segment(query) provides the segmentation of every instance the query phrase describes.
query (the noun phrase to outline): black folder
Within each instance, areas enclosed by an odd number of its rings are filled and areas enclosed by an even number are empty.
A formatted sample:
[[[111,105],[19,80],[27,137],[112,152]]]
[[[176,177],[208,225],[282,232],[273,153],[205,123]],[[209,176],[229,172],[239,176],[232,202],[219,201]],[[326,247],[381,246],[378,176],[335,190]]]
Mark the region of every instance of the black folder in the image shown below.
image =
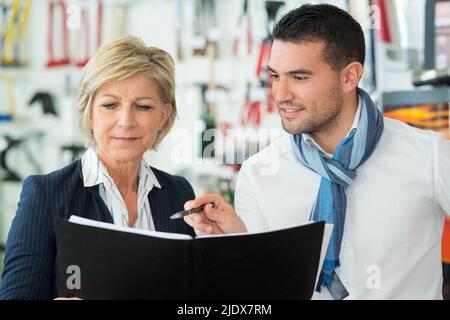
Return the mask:
[[[302,299],[310,299],[313,294],[318,270],[325,225],[324,221],[268,232],[181,239],[171,239],[157,235],[147,235],[108,229],[76,223],[56,218],[55,225],[57,244],[57,257],[56,262],[58,295],[65,297],[79,297],[85,299],[163,299],[180,300],[193,299],[197,300],[242,299],[255,300]]]

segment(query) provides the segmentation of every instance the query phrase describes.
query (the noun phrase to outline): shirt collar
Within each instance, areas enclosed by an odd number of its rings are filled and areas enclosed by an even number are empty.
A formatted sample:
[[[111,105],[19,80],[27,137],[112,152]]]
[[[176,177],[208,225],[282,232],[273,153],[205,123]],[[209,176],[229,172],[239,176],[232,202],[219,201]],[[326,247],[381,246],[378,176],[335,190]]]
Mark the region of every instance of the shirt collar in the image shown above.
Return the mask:
[[[106,177],[111,179],[107,170],[102,163],[99,158],[97,152],[93,148],[89,148],[82,157],[81,161],[82,167],[82,171],[84,187],[90,187],[101,184],[106,182]],[[161,188],[161,186],[155,175],[146,161],[142,158],[140,169],[138,174],[139,176],[139,184],[138,189],[144,188],[150,190],[154,187]]]
[[[347,134],[345,138],[349,136],[353,130],[356,130],[358,126],[361,112],[361,101],[363,100],[358,97],[358,105],[352,125],[352,126]],[[305,141],[313,145],[325,154],[331,157],[332,157],[332,155],[326,152],[318,145],[310,134],[304,133],[302,135]]]

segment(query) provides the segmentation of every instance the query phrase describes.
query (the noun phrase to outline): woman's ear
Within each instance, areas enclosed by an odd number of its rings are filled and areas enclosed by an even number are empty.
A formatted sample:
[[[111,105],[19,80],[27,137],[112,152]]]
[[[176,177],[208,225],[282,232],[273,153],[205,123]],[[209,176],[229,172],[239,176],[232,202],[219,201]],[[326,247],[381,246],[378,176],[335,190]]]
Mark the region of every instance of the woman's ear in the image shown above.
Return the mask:
[[[363,73],[363,67],[361,63],[357,62],[352,62],[344,68],[341,72],[341,78],[343,86],[342,89],[344,93],[348,93],[358,87],[358,85]]]
[[[160,124],[159,131],[161,131],[164,127],[166,123],[170,117],[173,111],[173,107],[171,103],[166,103],[164,108],[162,110],[162,114],[163,116]]]

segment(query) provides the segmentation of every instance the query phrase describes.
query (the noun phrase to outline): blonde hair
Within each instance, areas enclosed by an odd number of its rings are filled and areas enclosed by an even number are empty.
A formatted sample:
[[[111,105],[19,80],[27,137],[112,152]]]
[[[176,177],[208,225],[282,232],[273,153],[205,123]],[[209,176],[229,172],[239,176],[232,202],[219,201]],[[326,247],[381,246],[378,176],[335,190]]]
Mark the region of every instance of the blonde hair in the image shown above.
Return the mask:
[[[158,133],[157,137],[152,149],[156,149],[159,144],[173,126],[177,113],[175,96],[174,63],[172,57],[165,51],[155,47],[147,47],[140,38],[132,36],[125,36],[107,43],[101,46],[85,67],[80,89],[80,94],[78,104],[80,127],[83,134],[88,140],[89,145],[95,146],[96,142],[92,131],[89,127],[89,121],[92,110],[92,105],[93,99],[98,89],[105,84],[110,82],[119,81],[131,77],[141,75],[148,75],[156,84],[159,90],[161,100],[164,104],[171,103],[173,111],[162,129]]]

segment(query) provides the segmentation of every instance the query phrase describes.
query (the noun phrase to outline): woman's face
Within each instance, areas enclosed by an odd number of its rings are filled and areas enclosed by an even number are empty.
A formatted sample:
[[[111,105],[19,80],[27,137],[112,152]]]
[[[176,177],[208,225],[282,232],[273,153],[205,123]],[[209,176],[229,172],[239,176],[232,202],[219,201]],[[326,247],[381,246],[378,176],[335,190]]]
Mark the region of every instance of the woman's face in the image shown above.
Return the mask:
[[[119,162],[140,161],[144,153],[154,145],[158,133],[163,127],[172,112],[172,105],[162,103],[156,83],[149,76],[139,75],[115,82],[107,83],[98,89],[94,97],[92,111],[89,125],[93,133],[97,146],[100,158],[107,162]]]

